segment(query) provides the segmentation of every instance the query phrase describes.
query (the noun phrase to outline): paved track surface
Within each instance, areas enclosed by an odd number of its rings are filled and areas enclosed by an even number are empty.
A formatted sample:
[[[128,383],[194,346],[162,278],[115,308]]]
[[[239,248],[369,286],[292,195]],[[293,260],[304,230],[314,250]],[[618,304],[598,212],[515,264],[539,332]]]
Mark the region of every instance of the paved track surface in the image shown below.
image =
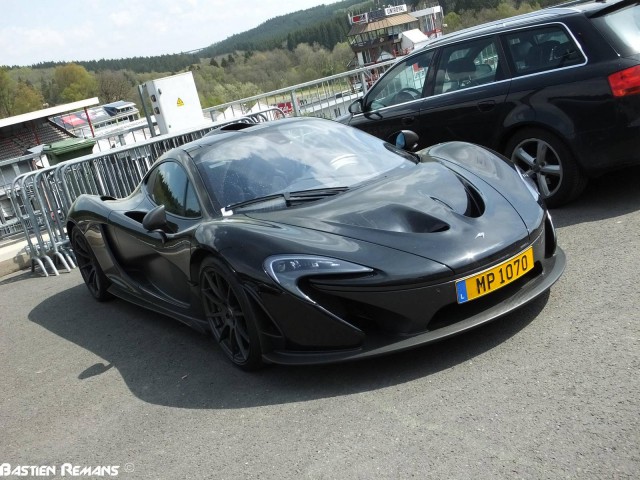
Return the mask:
[[[566,273],[550,293],[522,310],[482,328],[426,348],[364,362],[334,366],[294,368],[271,367],[250,375],[230,366],[210,340],[177,322],[120,301],[100,305],[90,298],[77,271],[54,278],[35,277],[29,272],[0,278],[0,464],[58,466],[67,463],[81,466],[120,465],[118,478],[221,478],[234,479],[259,478],[430,478],[445,479],[640,478],[640,306],[638,282],[640,275],[640,168],[604,177],[592,184],[578,202],[553,212],[561,244],[569,256]]]

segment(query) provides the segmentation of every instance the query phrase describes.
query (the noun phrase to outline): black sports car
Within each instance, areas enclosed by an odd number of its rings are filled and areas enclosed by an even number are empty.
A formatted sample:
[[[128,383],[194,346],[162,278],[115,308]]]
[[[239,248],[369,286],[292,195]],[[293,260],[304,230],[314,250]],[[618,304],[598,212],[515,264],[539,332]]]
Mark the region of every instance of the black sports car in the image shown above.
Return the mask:
[[[530,179],[505,159],[483,147],[461,142],[445,143],[412,153],[351,127],[323,119],[296,118],[255,125],[233,125],[162,155],[131,196],[121,199],[81,195],[68,213],[68,232],[84,280],[95,299],[104,300],[114,295],[176,318],[200,330],[210,331],[232,363],[249,370],[263,363],[304,364],[360,359],[425,344],[469,329],[510,312],[549,289],[565,268],[565,256],[557,244],[552,221]],[[399,132],[396,144],[416,144],[415,133]]]

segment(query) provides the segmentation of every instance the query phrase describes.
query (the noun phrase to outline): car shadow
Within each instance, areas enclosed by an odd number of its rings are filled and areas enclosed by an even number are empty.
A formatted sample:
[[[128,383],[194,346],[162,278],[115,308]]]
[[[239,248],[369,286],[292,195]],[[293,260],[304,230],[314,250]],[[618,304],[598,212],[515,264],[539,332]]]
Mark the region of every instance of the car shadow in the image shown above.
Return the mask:
[[[119,300],[105,303],[95,302],[88,294],[84,285],[79,285],[47,298],[29,313],[29,319],[53,333],[99,356],[105,362],[98,362],[78,372],[78,382],[98,376],[113,368],[117,369],[130,390],[138,398],[149,403],[180,408],[211,409],[241,408],[297,402],[357,393],[400,384],[428,376],[469,360],[495,347],[516,334],[536,318],[545,306],[549,297],[548,292],[519,310],[489,324],[441,342],[408,351],[372,359],[342,364],[303,367],[269,366],[256,372],[243,372],[229,363],[210,337],[199,333],[172,319]]]
[[[600,220],[613,218],[636,211],[640,210],[640,166],[616,171],[591,180],[583,193],[579,198],[567,205],[556,209],[552,209],[551,213],[556,227],[564,227],[586,222],[592,222]]]

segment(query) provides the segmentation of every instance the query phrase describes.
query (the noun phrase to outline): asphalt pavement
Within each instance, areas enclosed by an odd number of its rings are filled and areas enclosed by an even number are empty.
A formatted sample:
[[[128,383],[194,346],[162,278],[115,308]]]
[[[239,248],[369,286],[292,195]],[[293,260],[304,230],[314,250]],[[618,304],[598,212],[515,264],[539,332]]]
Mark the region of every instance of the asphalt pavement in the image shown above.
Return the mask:
[[[9,466],[54,466],[58,478],[72,467],[117,467],[117,478],[316,479],[432,478],[437,479],[640,478],[640,305],[637,282],[640,269],[640,169],[630,169],[594,181],[579,201],[553,212],[560,243],[568,255],[567,271],[549,293],[517,312],[481,328],[431,346],[374,360],[322,367],[269,367],[256,373],[245,373],[229,365],[211,339],[167,318],[120,301],[97,303],[89,296],[77,270],[47,279],[27,271],[0,278],[0,473]]]

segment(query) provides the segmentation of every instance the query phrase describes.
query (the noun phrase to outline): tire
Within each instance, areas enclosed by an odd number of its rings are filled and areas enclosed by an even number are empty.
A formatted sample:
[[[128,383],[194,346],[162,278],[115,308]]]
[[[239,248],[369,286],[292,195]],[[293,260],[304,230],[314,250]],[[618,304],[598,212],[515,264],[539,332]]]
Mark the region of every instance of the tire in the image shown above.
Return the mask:
[[[262,367],[262,354],[255,310],[249,297],[234,273],[224,263],[210,256],[202,262],[200,269],[200,295],[203,306],[204,314],[213,335],[223,352],[232,363],[243,370],[254,370]]]
[[[89,291],[94,298],[101,302],[113,299],[113,295],[108,292],[110,282],[102,270],[86,238],[78,228],[73,228],[71,236],[71,244],[77,261],[78,267],[85,283]]]
[[[505,155],[509,158],[534,180],[541,195],[549,207],[557,207],[572,201],[580,195],[586,186],[587,178],[577,164],[573,155],[563,142],[556,136],[544,130],[531,128],[518,131],[508,142],[505,149]]]

